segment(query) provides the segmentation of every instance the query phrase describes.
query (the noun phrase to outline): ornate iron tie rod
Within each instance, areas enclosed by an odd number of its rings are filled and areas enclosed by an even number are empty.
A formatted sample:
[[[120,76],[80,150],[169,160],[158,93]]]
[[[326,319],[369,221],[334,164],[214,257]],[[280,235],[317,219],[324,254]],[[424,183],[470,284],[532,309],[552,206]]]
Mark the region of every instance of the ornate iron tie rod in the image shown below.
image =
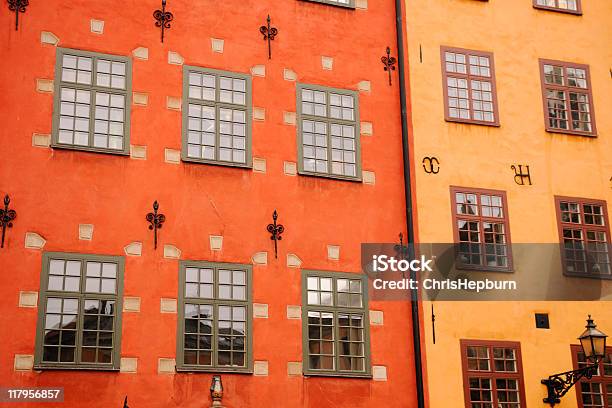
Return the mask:
[[[171,28],[170,22],[173,21],[173,13],[165,11],[166,4],[166,0],[162,0],[162,8],[154,11],[153,15],[156,21],[155,25],[161,28],[161,42],[164,43],[164,30]]]
[[[267,225],[267,230],[271,235],[270,239],[274,241],[275,257],[277,259],[277,241],[283,240],[281,235],[284,231],[284,226],[280,224],[277,224],[278,215],[276,210],[274,210],[273,215],[273,223]]]
[[[264,25],[260,27],[260,31],[263,35],[263,39],[268,41],[269,60],[270,58],[271,60],[271,42],[275,37],[278,33],[278,29],[274,27],[271,27],[271,19],[269,14],[267,17],[267,25]]]
[[[158,214],[159,205],[157,201],[154,200],[153,207],[154,212],[146,214],[146,219],[150,224],[149,229],[154,231],[154,249],[158,248],[157,247],[157,230],[162,228],[163,223],[165,222],[166,218],[164,214]]]
[[[391,57],[390,53],[391,53],[390,47],[386,47],[386,53],[387,55],[382,57],[381,60],[384,66],[384,71],[387,71],[389,76],[389,84],[391,87],[392,83],[392,71],[396,70],[395,65],[397,61],[395,57]]]
[[[19,13],[24,13],[26,12],[26,8],[29,4],[29,0],[8,0],[9,10],[15,12],[15,28],[16,32],[18,30],[19,18]]]
[[[5,234],[7,228],[12,228],[13,224],[12,221],[16,218],[17,214],[15,210],[9,210],[10,198],[8,194],[4,198],[4,209],[0,209],[0,223],[2,230],[0,248],[4,248]]]

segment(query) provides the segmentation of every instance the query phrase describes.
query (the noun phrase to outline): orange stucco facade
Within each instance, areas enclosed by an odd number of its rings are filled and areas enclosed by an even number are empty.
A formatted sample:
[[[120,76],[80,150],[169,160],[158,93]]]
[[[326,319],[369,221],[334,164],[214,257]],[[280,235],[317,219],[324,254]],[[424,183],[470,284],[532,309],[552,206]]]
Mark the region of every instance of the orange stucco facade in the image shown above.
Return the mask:
[[[406,229],[399,99],[396,76],[391,87],[379,61],[387,45],[395,45],[395,8],[391,2],[369,1],[366,8],[349,9],[306,0],[195,2],[168,0],[167,8],[175,17],[162,42],[152,14],[160,2],[131,1],[115,3],[79,0],[69,4],[56,1],[31,2],[15,30],[13,13],[2,7],[0,103],[3,126],[1,131],[0,194],[9,194],[17,216],[0,253],[0,385],[10,387],[65,387],[65,403],[50,406],[120,406],[127,394],[130,407],[208,407],[212,373],[159,373],[159,359],[176,359],[177,313],[160,313],[160,299],[177,299],[179,259],[253,264],[252,303],[267,305],[268,318],[253,318],[253,361],[268,363],[262,375],[222,373],[225,407],[415,407],[414,369],[410,312],[408,302],[370,302],[369,309],[384,312],[384,324],[370,326],[371,365],[378,368],[373,379],[288,375],[288,363],[302,362],[302,321],[287,318],[287,305],[302,305],[301,269],[359,273],[361,242],[392,242]],[[34,355],[39,304],[19,305],[23,292],[40,292],[42,256],[46,251],[121,256],[125,258],[124,297],[140,298],[140,311],[122,312],[121,358],[137,359],[136,373],[68,370],[39,370],[28,367],[28,356]],[[132,92],[147,95],[147,103],[132,104],[130,131],[131,157],[45,147],[51,132],[54,94],[48,80],[56,80],[56,46],[128,57],[132,60]],[[174,161],[167,155],[181,150],[181,112],[168,101],[182,96],[182,66],[169,59],[169,52],[178,53],[187,65],[252,75],[252,106],[266,111],[252,122],[252,157],[259,160],[257,168],[241,168]],[[296,82],[358,91],[361,128],[361,167],[369,176],[357,182],[291,174],[291,169],[299,159],[292,113],[296,113]],[[166,217],[156,251],[145,217],[156,199]],[[276,258],[267,228],[276,209],[285,228]],[[269,13],[279,33],[272,43],[272,59],[268,60],[267,45],[259,31]],[[93,224],[93,238],[79,239],[79,224]],[[223,236],[222,250],[211,251],[209,236]],[[125,247],[135,242],[142,244],[141,255],[127,255]],[[28,249],[26,234],[35,233],[45,240]],[[339,260],[328,258],[328,245],[339,247]],[[103,32],[92,32],[92,19],[104,22]],[[140,47],[149,50],[146,60],[132,52]],[[300,264],[288,267],[288,254],[296,255]],[[211,48],[212,39],[223,40],[223,50]],[[322,56],[333,58],[333,67],[322,67]],[[180,249],[164,256],[165,245]],[[604,111],[603,86],[597,104]],[[602,133],[607,129],[601,114]]]
[[[608,0],[582,0],[582,15],[534,8],[532,0],[448,1],[406,0],[406,14],[414,148],[417,164],[425,157],[436,157],[440,164],[439,174],[429,174],[420,169],[416,171],[416,201],[420,241],[427,243],[449,243],[454,241],[452,207],[448,192],[451,186],[504,191],[507,197],[509,230],[514,244],[559,243],[555,196],[579,197],[607,202],[608,213],[612,210],[611,109],[610,56],[612,5]],[[588,314],[592,314],[602,332],[612,333],[612,309],[609,281],[601,280],[608,301],[576,302],[547,302],[541,301],[507,302],[426,302],[423,306],[430,408],[466,406],[460,346],[462,340],[517,342],[521,345],[525,397],[519,407],[545,407],[546,388],[539,382],[550,375],[573,369],[570,345],[576,345]],[[446,122],[442,73],[441,46],[493,53],[500,127]],[[545,127],[539,59],[589,65],[597,138],[547,132]],[[548,273],[567,280],[579,291],[582,285],[590,284],[588,279],[563,277],[559,257],[542,259],[542,268],[527,268],[530,260],[514,258],[514,275],[491,274],[498,277],[533,274],[535,284],[545,285]],[[511,165],[529,165],[532,184],[517,185]],[[571,408],[579,406],[575,387],[555,406]],[[550,329],[536,329],[534,313],[549,314]],[[436,322],[431,319],[432,305]]]

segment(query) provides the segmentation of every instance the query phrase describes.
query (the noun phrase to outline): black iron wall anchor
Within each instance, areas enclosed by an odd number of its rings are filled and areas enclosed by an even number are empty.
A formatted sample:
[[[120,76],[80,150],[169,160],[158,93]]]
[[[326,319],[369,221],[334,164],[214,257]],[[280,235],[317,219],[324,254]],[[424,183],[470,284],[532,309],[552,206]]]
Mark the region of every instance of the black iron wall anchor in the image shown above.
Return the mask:
[[[0,248],[4,248],[5,234],[7,228],[12,228],[13,224],[13,220],[16,218],[17,214],[15,210],[9,210],[10,198],[8,194],[4,198],[4,209],[0,209],[0,225],[2,229]]]
[[[171,25],[170,23],[174,17],[172,13],[165,10],[166,4],[166,0],[162,0],[162,8],[160,11],[159,9],[154,12],[153,15],[156,21],[155,26],[160,27],[161,29],[161,42],[164,43],[164,33],[165,29],[170,29]]]
[[[165,222],[166,218],[164,214],[158,214],[159,205],[157,201],[154,200],[153,207],[154,212],[146,214],[146,220],[152,225],[149,225],[149,229],[154,231],[154,249],[158,248],[157,247],[157,230],[162,228],[163,223]]]
[[[267,230],[271,235],[270,239],[274,241],[275,257],[277,259],[277,242],[283,239],[281,235],[285,229],[282,224],[277,224],[278,215],[276,210],[274,210],[273,215],[273,223],[267,225]]]
[[[278,29],[274,27],[271,27],[271,19],[269,14],[267,17],[267,25],[264,25],[260,27],[260,31],[263,35],[263,40],[267,40],[268,43],[269,59],[271,59],[271,42],[275,37],[278,33]]]
[[[422,165],[425,172],[429,174],[438,174],[440,170],[440,164],[439,160],[435,157],[424,157],[422,161]]]
[[[564,396],[581,378],[591,379],[598,371],[598,364],[593,364],[579,369],[550,376],[546,379],[541,380],[541,383],[547,387],[547,396],[542,402],[549,404],[553,407],[560,402],[560,398]]]
[[[126,394],[124,401],[123,408],[129,408],[128,403],[128,398]]]
[[[387,55],[382,57],[381,60],[384,66],[384,71],[387,71],[389,76],[389,86],[393,85],[392,84],[392,72],[396,69],[395,65],[397,61],[395,57],[391,57],[391,51],[390,47],[386,47],[386,53]]]
[[[24,13],[26,12],[26,8],[29,4],[29,0],[8,0],[9,10],[15,12],[15,28],[16,32],[18,30],[19,18],[19,13]]]
[[[532,185],[532,181],[531,181],[529,165],[525,165],[526,170],[524,173],[523,169],[523,165],[518,165],[518,170],[515,165],[512,165],[511,168],[515,173],[514,180],[517,185],[525,185],[525,179],[528,181],[529,185]]]

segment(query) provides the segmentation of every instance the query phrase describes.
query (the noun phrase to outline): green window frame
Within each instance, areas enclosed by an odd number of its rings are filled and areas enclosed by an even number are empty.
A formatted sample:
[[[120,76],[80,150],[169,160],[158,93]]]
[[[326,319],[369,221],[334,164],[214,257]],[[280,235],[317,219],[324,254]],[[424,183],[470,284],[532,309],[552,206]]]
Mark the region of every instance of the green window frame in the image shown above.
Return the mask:
[[[297,87],[297,117],[298,139],[298,170],[300,174],[355,181],[361,181],[362,174],[361,163],[360,129],[359,112],[359,94],[355,91],[299,83]]]
[[[35,369],[72,369],[119,370],[120,364],[123,295],[124,258],[120,256],[112,256],[70,253],[46,252],[42,258],[40,297],[38,313],[35,360]]]
[[[129,155],[130,141],[130,124],[132,89],[132,61],[129,57],[90,52],[58,47],[56,54],[52,140],[52,147],[95,152]]]
[[[250,75],[192,66],[183,66],[183,112],[182,135],[182,160],[186,162],[203,163],[248,168],[252,167],[252,84]]]
[[[371,378],[370,349],[370,337],[367,278],[364,274],[303,270],[302,275],[302,328],[303,350],[303,375],[322,376],[357,377]]]
[[[179,261],[179,285],[177,331],[177,354],[176,371],[232,372],[245,373],[253,373],[252,336],[252,266],[244,264],[220,263],[201,261]]]
[[[355,0],[301,0],[304,1],[327,4],[329,5],[347,8],[353,9],[357,8],[355,6]]]

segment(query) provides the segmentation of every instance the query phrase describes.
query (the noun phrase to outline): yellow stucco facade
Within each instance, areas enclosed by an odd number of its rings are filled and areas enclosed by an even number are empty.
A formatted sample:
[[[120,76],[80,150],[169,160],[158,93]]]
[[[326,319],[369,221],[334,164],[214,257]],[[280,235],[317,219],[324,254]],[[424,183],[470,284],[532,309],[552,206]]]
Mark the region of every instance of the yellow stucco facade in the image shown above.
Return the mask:
[[[533,8],[532,0],[405,0],[414,157],[417,163],[415,201],[417,207],[419,239],[421,243],[454,242],[449,186],[502,190],[506,192],[512,243],[559,243],[555,196],[580,197],[607,201],[608,214],[612,213],[612,36],[612,0],[582,0],[582,16]],[[528,301],[520,302],[434,302],[436,341],[434,345],[430,302],[424,302],[424,337],[427,371],[426,378],[430,408],[459,408],[465,406],[460,343],[462,339],[513,341],[521,344],[525,398],[520,407],[544,407],[545,388],[539,381],[552,374],[572,369],[571,344],[576,344],[588,314],[593,315],[600,329],[612,336],[612,302],[559,302]],[[500,127],[446,122],[440,51],[441,46],[491,52],[494,59]],[[545,126],[539,59],[554,60],[589,65],[597,138],[547,132]],[[532,185],[516,185],[511,165],[529,165]],[[438,174],[427,174],[420,165],[423,157],[437,157],[441,166]],[[550,329],[535,329],[534,313],[549,313]],[[574,387],[557,407],[578,407],[578,402]],[[582,278],[566,278],[578,288],[587,280]],[[562,274],[557,262],[549,272]],[[521,269],[521,261],[515,257],[515,268]],[[609,292],[610,284],[602,283]]]

